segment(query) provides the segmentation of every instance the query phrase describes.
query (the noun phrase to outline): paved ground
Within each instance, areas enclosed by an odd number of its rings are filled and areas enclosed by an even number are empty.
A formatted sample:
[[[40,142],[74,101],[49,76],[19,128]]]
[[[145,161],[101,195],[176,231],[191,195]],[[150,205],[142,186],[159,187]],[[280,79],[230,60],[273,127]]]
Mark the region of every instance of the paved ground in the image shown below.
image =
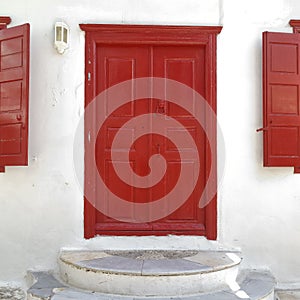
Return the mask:
[[[299,300],[300,298],[300,291],[298,290],[294,290],[296,291],[281,291],[277,293],[277,295],[276,300]]]
[[[25,294],[22,290],[16,288],[6,287],[0,287],[0,299],[3,300],[24,300],[26,299]]]

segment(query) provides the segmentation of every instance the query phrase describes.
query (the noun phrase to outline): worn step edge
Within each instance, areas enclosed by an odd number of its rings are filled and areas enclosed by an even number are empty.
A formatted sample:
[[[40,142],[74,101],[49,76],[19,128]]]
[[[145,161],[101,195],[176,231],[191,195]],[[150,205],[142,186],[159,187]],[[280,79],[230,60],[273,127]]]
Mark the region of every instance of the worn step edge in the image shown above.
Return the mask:
[[[234,253],[230,253],[210,251],[208,252],[199,251],[196,255],[179,259],[167,259],[153,260],[149,259],[139,260],[107,254],[107,252],[98,251],[92,252],[91,251],[75,252],[62,252],[59,261],[61,278],[68,284],[83,289],[110,294],[138,296],[174,296],[208,292],[222,290],[228,286],[231,282],[235,282],[241,258]]]
[[[207,238],[203,236],[178,235],[156,236],[109,236],[104,235],[100,236],[97,236],[92,239],[84,240],[84,243],[80,242],[77,246],[69,247],[63,247],[63,250],[90,250],[97,251],[101,250],[104,251],[108,250],[106,245],[109,245],[109,250],[138,250],[136,249],[145,250],[192,250],[217,251],[238,252],[242,251],[240,247],[234,247],[229,244],[225,244],[215,240],[207,240]]]
[[[109,254],[109,251],[62,251],[58,260],[66,264],[71,265],[79,269],[85,269],[89,271],[116,274],[122,274],[146,276],[151,275],[176,275],[189,274],[208,273],[222,270],[233,267],[240,264],[241,261],[240,252],[220,251],[197,251],[198,253],[194,255],[185,257],[178,259],[173,259],[175,261],[179,263],[185,261],[186,265],[182,268],[178,269],[176,273],[176,269],[164,271],[164,261],[171,261],[172,259],[136,259],[126,257],[122,257],[122,252],[126,253],[128,251],[116,251],[120,255]],[[122,263],[126,262],[135,264],[135,261],[156,261],[160,260],[161,263],[160,270],[157,270],[153,273],[149,273],[149,271],[143,272],[144,266],[136,268],[131,267],[130,269],[122,268]],[[101,268],[101,261],[106,260],[107,259],[114,260],[117,264],[121,262],[121,266],[120,264],[115,267],[112,260],[111,265],[107,266],[107,265]],[[166,268],[170,267],[166,264]],[[213,263],[212,260],[216,260]]]
[[[249,272],[242,283],[238,284],[235,289],[228,289],[226,290],[208,294],[196,294],[188,296],[166,297],[158,297],[126,296],[96,293],[91,291],[84,291],[69,287],[61,283],[49,273],[43,272],[30,272],[31,276],[35,278],[35,283],[27,292],[28,296],[27,300],[73,300],[121,300],[169,300],[173,299],[180,300],[236,300],[240,299],[263,300],[274,300],[274,291],[275,281],[270,273]]]

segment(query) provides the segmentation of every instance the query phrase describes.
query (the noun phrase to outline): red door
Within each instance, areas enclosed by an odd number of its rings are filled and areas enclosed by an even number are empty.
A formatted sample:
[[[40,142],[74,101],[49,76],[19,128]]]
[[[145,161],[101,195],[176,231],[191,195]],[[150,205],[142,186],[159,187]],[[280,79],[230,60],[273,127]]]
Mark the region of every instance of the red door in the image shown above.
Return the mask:
[[[97,165],[109,190],[116,194],[123,199],[133,202],[149,201],[149,189],[137,188],[132,187],[120,179],[113,166],[112,157],[112,150],[114,155],[119,155],[128,150],[125,144],[125,140],[129,139],[133,140],[135,135],[135,129],[121,129],[124,123],[139,115],[149,113],[151,109],[152,103],[151,99],[138,100],[124,106],[109,115],[98,136],[96,147],[97,151],[96,156]],[[149,56],[149,47],[145,46],[125,45],[120,46],[100,45],[97,50],[97,72],[96,77],[97,95],[113,85],[124,81],[136,78],[149,76],[150,65]],[[120,222],[100,212],[96,212],[96,224],[97,231],[101,234],[113,234],[131,231],[136,232],[147,231],[151,230],[151,224],[143,223],[134,224],[126,222]],[[137,141],[129,150],[129,158],[131,166],[135,172],[141,176],[147,175],[148,167],[149,152],[151,148],[151,140],[149,136]],[[112,144],[119,130],[123,130],[124,143],[121,142],[117,148],[112,149]],[[112,206],[114,211],[109,213],[115,215],[117,219],[121,219],[126,216],[128,212],[118,208],[118,206]],[[103,199],[101,188],[96,188],[97,201],[106,201],[109,205],[111,198],[109,194]],[[126,158],[119,158],[117,163],[121,165],[125,163]],[[105,102],[109,110],[110,98]],[[132,211],[132,218],[139,217]],[[101,105],[97,110],[101,109]]]
[[[91,237],[97,234],[116,235],[145,235],[186,234],[205,235],[212,239],[216,238],[216,198],[205,208],[199,208],[199,200],[203,192],[210,169],[209,163],[212,158],[209,149],[205,132],[195,118],[196,113],[193,109],[196,97],[190,101],[191,110],[189,111],[168,100],[168,90],[166,86],[162,86],[165,99],[152,97],[150,89],[147,97],[135,99],[136,88],[133,82],[130,92],[133,100],[115,109],[110,113],[105,114],[106,118],[98,134],[91,123],[98,123],[97,119],[106,109],[109,113],[116,100],[105,96],[104,103],[96,104],[92,117],[85,120],[86,136],[96,135],[95,156],[98,171],[107,189],[103,191],[93,178],[98,175],[88,170],[93,155],[86,154],[85,165],[85,188],[93,191],[96,200],[92,203],[86,198],[85,205],[85,237]],[[175,42],[168,39],[178,40],[172,27],[96,25],[81,25],[86,32],[86,105],[90,104],[94,98],[116,84],[132,79],[157,77],[175,80],[192,88],[208,100],[208,104],[215,108],[215,84],[214,80],[215,62],[215,36],[221,29],[216,28],[211,37],[207,32],[196,37],[197,42],[193,43],[184,41]],[[166,172],[154,185],[142,186],[130,184],[119,175],[117,170],[128,164],[134,176],[146,177],[152,172],[148,161],[158,154],[164,158]],[[183,169],[187,170],[189,179],[184,182],[191,188],[191,193],[174,212],[171,208],[172,204],[165,202],[158,208],[150,205],[171,192],[178,183]],[[176,120],[172,125],[164,127],[164,134],[159,134],[154,130],[156,117],[166,120],[172,119]],[[114,205],[114,196],[132,204],[130,214],[121,206]],[[136,208],[139,204],[150,204],[144,222]],[[143,123],[129,127],[123,126],[140,117]],[[182,140],[181,148],[175,145],[173,141],[174,136]],[[194,28],[179,37],[191,38]],[[150,129],[145,134],[139,135],[140,126]],[[158,209],[163,213],[161,218],[154,217]],[[178,33],[182,33],[187,28],[177,27]],[[96,207],[106,206],[105,213]],[[92,147],[86,139],[86,149]],[[145,37],[145,29],[149,29],[149,35]],[[131,140],[129,149],[126,140]],[[189,137],[185,142],[186,131]],[[170,212],[164,215],[164,211]]]
[[[188,170],[189,176],[189,180],[182,184],[189,185],[193,192],[180,208],[165,218],[157,221],[153,223],[153,229],[174,233],[197,234],[199,235],[205,233],[205,209],[199,209],[199,200],[204,188],[206,179],[206,175],[204,171],[198,174],[195,168],[196,164],[201,166],[205,166],[205,147],[206,143],[204,131],[193,116],[197,113],[192,109],[192,114],[180,107],[169,101],[164,102],[164,109],[162,113],[179,121],[192,137],[196,144],[197,148],[185,146],[177,150],[189,155],[182,161],[176,150],[176,146],[171,144],[171,139],[176,136],[185,139],[184,131],[181,126],[168,128],[166,130],[166,139],[156,134],[152,140],[154,145],[161,144],[162,152],[168,163],[165,180],[163,183],[165,186],[161,188],[165,193],[173,188],[178,181],[178,177],[184,165]],[[205,93],[205,47],[201,46],[186,46],[169,45],[165,46],[157,46],[153,47],[153,76],[175,80],[192,88],[202,95]],[[195,180],[197,182],[194,190],[192,184]],[[166,97],[168,100],[168,91],[165,91]],[[194,99],[190,102],[192,103],[197,100]],[[186,96],[182,95],[183,99]]]

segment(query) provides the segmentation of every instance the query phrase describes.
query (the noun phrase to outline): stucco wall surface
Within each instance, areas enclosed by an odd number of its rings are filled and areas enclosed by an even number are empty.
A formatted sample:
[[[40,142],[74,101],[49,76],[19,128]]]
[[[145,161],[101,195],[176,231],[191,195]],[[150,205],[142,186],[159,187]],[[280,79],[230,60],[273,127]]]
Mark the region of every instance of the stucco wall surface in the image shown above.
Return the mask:
[[[15,281],[22,280],[27,269],[49,269],[55,266],[57,255],[61,247],[99,246],[108,248],[111,244],[117,247],[128,247],[119,239],[100,239],[88,242],[83,240],[83,208],[82,191],[74,172],[73,159],[73,139],[77,124],[83,111],[84,95],[84,35],[77,24],[84,23],[167,24],[198,25],[224,25],[223,29],[218,38],[218,119],[225,139],[226,165],[219,191],[219,242],[242,249],[245,259],[245,266],[270,268],[280,282],[300,282],[300,261],[297,256],[300,252],[300,194],[299,175],[294,175],[292,168],[262,168],[262,136],[254,130],[262,125],[261,101],[261,35],[264,30],[292,32],[288,24],[289,18],[300,18],[300,5],[297,0],[209,0],[142,0],[105,0],[101,1],[55,0],[11,0],[0,2],[1,15],[9,15],[13,19],[11,26],[27,23],[31,25],[30,125],[29,150],[29,167],[8,167],[5,173],[0,174],[0,281]],[[70,26],[71,47],[62,57],[53,48],[54,23],[62,20]],[[136,240],[135,246],[152,247],[154,238]],[[186,240],[193,248],[201,244],[194,237]],[[176,248],[176,241],[180,240],[175,238],[172,245]],[[224,155],[220,153],[218,158],[223,159]]]

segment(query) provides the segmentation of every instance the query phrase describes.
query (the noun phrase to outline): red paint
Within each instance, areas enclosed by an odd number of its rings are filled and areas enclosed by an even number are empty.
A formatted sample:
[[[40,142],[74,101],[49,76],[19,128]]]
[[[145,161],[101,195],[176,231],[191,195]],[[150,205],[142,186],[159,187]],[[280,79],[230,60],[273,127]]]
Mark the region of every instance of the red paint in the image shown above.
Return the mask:
[[[115,84],[131,78],[133,73],[134,78],[151,76],[164,77],[176,80],[188,85],[203,95],[210,105],[216,112],[216,35],[221,31],[221,27],[185,26],[100,25],[89,25],[83,24],[79,26],[86,32],[86,53],[85,70],[86,74],[85,97],[85,105],[89,104],[98,93]],[[202,150],[199,155],[201,166],[206,168],[201,173],[193,193],[183,206],[169,216],[161,220],[149,223],[139,224],[120,222],[109,218],[98,211],[85,199],[85,237],[89,238],[98,234],[113,235],[152,235],[181,234],[204,235],[211,239],[216,239],[217,225],[216,195],[210,204],[203,209],[198,208],[199,200],[210,171],[210,164],[211,158],[209,148],[204,132],[191,115],[182,109],[171,103],[155,99],[147,99],[134,102],[134,106],[126,105],[118,110],[107,119],[98,136],[96,156],[98,167],[107,185],[119,195],[131,201],[144,202],[159,198],[166,190],[170,190],[176,183],[180,169],[178,153],[169,140],[158,135],[149,135],[135,142],[130,151],[130,159],[134,165],[135,172],[141,175],[146,175],[148,171],[147,163],[150,156],[155,153],[162,153],[167,161],[171,176],[165,179],[152,189],[145,189],[131,188],[118,179],[110,163],[110,145],[118,128],[125,122],[134,116],[151,112],[163,113],[174,117],[187,127],[197,144]],[[88,170],[93,158],[85,156],[85,189],[93,189],[95,175]],[[85,148],[90,147],[87,138],[89,132],[85,131]],[[212,129],[216,132],[216,125],[207,119]],[[92,120],[85,120],[86,128],[90,127]],[[109,201],[102,195],[98,196],[99,201]],[[216,170],[212,170],[215,180],[216,185]],[[212,147],[216,147],[215,139]],[[95,135],[92,129],[90,134]]]
[[[300,101],[299,97],[300,89],[300,63],[299,59],[300,39],[300,34],[279,33],[263,32],[263,107],[264,123],[263,127],[264,143],[264,166],[289,166],[300,167]]]
[[[0,67],[0,99],[0,166],[8,166],[27,165],[28,161],[28,119],[29,87],[29,45],[30,27],[28,23],[20,26],[0,30],[0,42],[1,54],[0,58],[1,62]]]

